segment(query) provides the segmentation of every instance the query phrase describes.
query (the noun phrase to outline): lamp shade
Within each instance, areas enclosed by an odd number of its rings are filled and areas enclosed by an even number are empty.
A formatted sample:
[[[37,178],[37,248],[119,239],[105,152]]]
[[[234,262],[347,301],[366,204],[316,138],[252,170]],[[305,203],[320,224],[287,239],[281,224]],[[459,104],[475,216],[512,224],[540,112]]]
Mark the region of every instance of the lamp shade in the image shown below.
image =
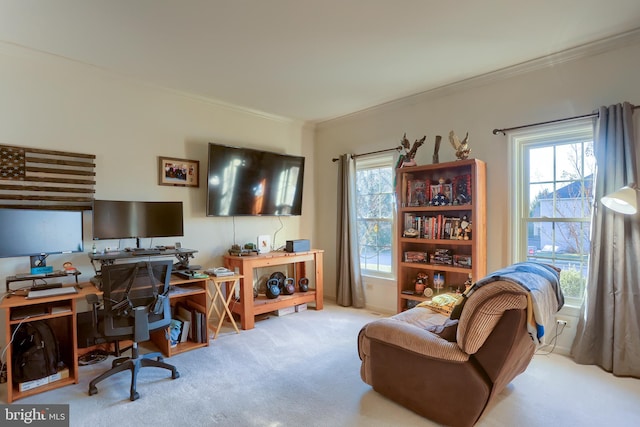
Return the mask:
[[[617,212],[624,214],[635,214],[637,211],[637,188],[634,183],[629,186],[626,186],[612,193],[602,197],[601,202],[607,207]]]

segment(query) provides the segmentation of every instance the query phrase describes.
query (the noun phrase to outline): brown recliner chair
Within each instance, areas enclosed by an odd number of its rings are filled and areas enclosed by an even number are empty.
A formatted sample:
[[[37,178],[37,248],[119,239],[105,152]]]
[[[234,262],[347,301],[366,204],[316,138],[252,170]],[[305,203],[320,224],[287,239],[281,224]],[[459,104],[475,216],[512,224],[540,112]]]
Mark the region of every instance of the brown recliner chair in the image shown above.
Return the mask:
[[[532,359],[536,346],[527,329],[527,298],[529,291],[519,284],[503,280],[492,280],[489,284],[475,289],[468,298],[457,322],[428,308],[417,307],[384,319],[380,319],[365,325],[359,333],[358,342],[362,379],[377,392],[419,414],[436,422],[450,426],[471,426],[475,424],[494,397],[499,394],[511,380],[524,371]]]

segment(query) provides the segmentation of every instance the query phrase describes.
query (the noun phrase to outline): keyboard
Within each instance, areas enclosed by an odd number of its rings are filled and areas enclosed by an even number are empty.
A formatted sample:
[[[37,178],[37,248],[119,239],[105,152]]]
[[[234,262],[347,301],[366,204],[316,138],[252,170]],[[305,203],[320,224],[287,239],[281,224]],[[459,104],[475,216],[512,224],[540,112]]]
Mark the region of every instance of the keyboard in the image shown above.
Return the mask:
[[[136,250],[132,252],[132,255],[136,256],[140,256],[155,255],[160,254],[163,252],[159,249],[146,249],[142,250]]]
[[[30,290],[27,296],[26,299],[34,299],[54,296],[74,294],[78,293],[75,287],[59,287],[61,288],[56,288],[40,290]]]

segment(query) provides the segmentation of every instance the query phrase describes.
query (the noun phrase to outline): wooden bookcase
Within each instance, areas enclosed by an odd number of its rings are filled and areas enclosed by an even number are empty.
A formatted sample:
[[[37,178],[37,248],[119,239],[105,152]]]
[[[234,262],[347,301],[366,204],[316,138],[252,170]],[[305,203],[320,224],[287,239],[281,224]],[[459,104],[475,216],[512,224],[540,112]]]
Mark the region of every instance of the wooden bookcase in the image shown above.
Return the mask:
[[[171,282],[171,290],[169,294],[170,303],[173,309],[176,303],[181,302],[186,306],[197,310],[205,315],[203,328],[208,328],[208,315],[209,299],[207,293],[208,278],[179,279],[172,275]],[[209,346],[208,331],[206,342],[197,342],[189,340],[185,342],[178,343],[175,347],[171,347],[168,338],[167,340],[168,329],[163,329],[151,333],[151,340],[165,356],[169,357],[198,348]]]
[[[427,276],[425,285],[435,294],[463,288],[470,275],[473,282],[486,275],[486,164],[481,160],[469,159],[445,163],[399,168],[396,175],[398,260],[397,289],[397,312],[402,311],[430,297],[415,292],[415,282],[419,272]],[[444,274],[444,286],[440,289],[435,289],[433,280],[436,273]],[[461,230],[465,217],[471,227]],[[445,195],[447,200],[434,200],[437,194]]]

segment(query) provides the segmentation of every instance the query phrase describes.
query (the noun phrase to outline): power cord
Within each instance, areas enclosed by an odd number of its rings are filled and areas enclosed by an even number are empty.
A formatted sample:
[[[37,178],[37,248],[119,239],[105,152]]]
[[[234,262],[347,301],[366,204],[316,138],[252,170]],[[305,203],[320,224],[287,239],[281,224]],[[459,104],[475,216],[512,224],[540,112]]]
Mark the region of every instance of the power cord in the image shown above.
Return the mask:
[[[276,236],[280,230],[281,231],[284,227],[284,225],[282,221],[281,216],[277,216],[278,219],[280,223],[280,228],[275,231],[273,237],[272,246],[273,247],[269,249],[274,249],[276,246]]]
[[[548,355],[552,353],[555,349],[557,343],[557,339],[562,333],[566,326],[566,322],[561,325],[562,327],[559,331],[558,328],[560,324],[556,322],[555,330],[555,334],[551,340],[550,339],[550,343],[542,347],[533,354],[536,355]],[[550,350],[546,352],[541,352],[542,349],[547,348],[550,346],[552,346],[551,350]]]

